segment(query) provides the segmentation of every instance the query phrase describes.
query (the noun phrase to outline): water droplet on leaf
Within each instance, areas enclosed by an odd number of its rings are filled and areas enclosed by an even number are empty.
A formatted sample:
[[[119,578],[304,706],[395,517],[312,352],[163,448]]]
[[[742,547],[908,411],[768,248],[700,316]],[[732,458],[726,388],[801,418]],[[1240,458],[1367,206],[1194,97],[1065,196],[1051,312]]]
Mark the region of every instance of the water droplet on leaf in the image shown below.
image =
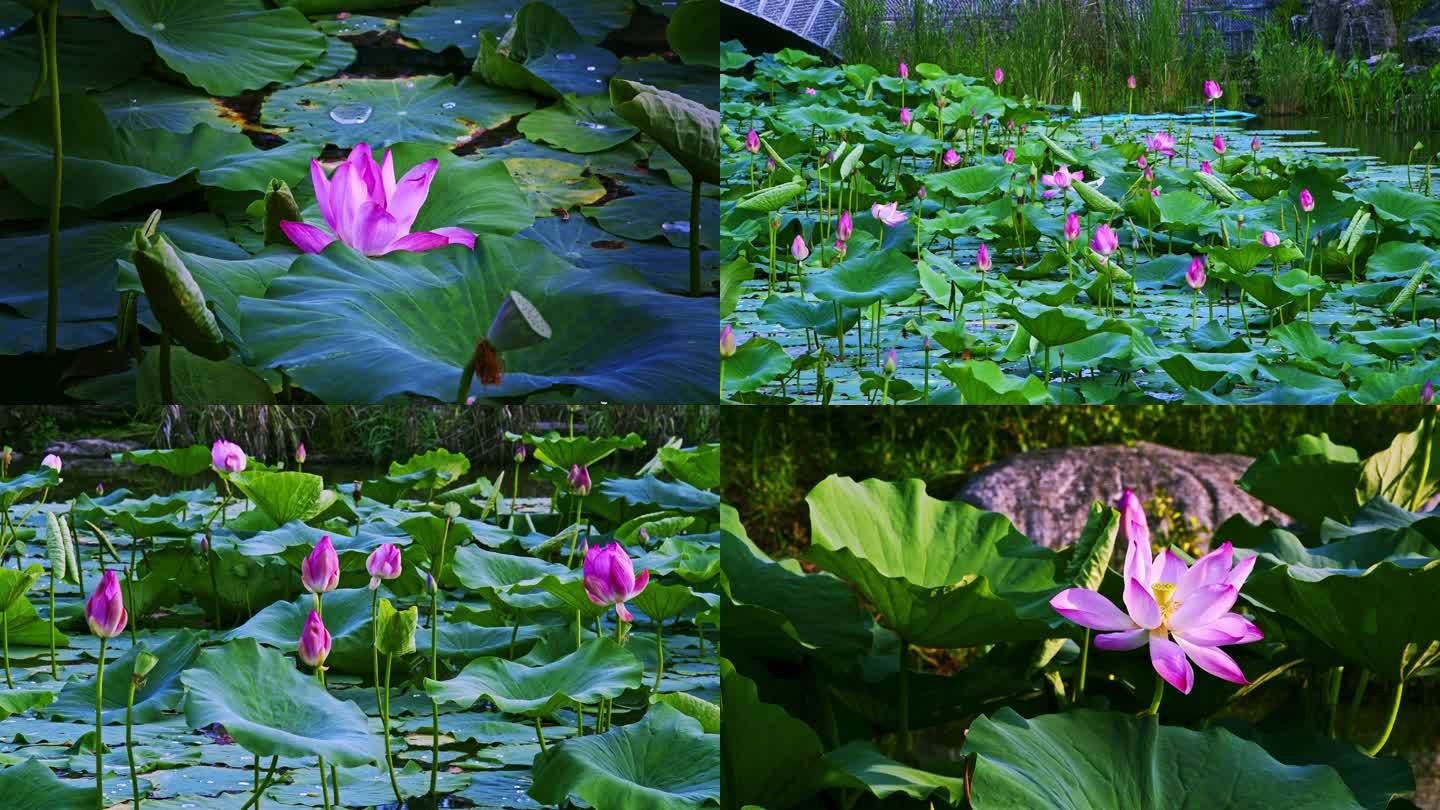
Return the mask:
[[[449,110],[449,109],[453,109],[457,106],[456,102],[448,101],[441,104],[442,108]]]
[[[368,121],[373,111],[370,105],[358,102],[347,102],[336,106],[328,113],[333,120],[343,125],[355,125],[362,124]]]
[[[608,126],[604,124],[596,122],[581,120],[576,120],[576,125],[580,127],[599,131],[608,129]]]
[[[559,61],[573,61],[576,59],[576,55],[572,53],[557,53],[555,58]]]

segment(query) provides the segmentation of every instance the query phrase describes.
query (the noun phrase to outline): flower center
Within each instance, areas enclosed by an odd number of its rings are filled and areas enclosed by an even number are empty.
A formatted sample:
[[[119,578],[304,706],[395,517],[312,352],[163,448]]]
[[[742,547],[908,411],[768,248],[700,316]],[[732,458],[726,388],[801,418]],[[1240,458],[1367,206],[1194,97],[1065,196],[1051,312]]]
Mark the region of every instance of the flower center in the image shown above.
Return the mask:
[[[1176,583],[1157,582],[1151,585],[1153,595],[1160,608],[1162,616],[1162,625],[1167,624],[1171,616],[1178,607],[1180,603],[1174,600],[1174,595],[1176,588]]]

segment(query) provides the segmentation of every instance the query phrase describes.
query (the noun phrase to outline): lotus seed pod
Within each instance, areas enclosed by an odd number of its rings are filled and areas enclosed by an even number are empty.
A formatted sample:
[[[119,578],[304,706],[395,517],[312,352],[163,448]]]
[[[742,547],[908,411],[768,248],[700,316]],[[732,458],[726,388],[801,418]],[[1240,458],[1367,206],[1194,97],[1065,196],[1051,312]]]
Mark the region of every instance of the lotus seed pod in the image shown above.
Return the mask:
[[[287,244],[289,240],[282,231],[280,223],[284,221],[301,222],[302,218],[299,208],[288,185],[283,180],[271,179],[265,197],[264,245]]]

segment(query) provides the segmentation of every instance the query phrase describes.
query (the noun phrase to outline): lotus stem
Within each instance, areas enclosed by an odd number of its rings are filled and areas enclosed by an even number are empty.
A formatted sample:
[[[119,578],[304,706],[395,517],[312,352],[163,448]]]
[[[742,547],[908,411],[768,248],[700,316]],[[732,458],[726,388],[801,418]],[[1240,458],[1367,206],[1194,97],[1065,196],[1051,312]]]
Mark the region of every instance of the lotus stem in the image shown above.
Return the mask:
[[[171,365],[171,341],[168,329],[162,327],[159,348],[160,381],[162,401],[167,406],[175,404]]]
[[[99,657],[96,677],[95,720],[95,737],[93,741],[96,771],[97,803],[97,809],[103,809],[105,805],[103,790],[103,753],[104,747],[102,735],[102,719],[103,681],[108,639],[103,636],[100,638]],[[8,650],[7,653],[7,680],[9,675],[8,668]]]
[[[53,358],[57,351],[57,343],[59,312],[59,278],[60,214],[63,172],[63,146],[61,114],[60,85],[58,75],[58,2],[52,3],[48,11],[48,21],[44,31],[47,44],[44,50],[47,61],[50,87],[53,157],[52,189],[49,224],[47,325],[46,346],[46,355]]]
[[[221,602],[215,563],[216,554],[212,543],[207,552],[207,563],[214,602],[215,622],[216,630],[220,629],[222,621],[221,614]]]
[[[391,671],[393,655],[387,652],[385,664],[384,699],[380,705],[386,765],[393,792],[396,798],[397,804],[403,804],[403,798],[394,771],[390,737],[390,713]]]
[[[512,496],[510,504],[510,512],[512,516],[516,515],[518,508],[518,485],[520,474],[520,461],[515,463],[514,475],[512,482]]]
[[[1091,644],[1091,630],[1086,628],[1080,663],[1080,668],[1075,690],[1073,701],[1078,703],[1084,696],[1088,666],[1088,661],[1089,651]]]
[[[576,513],[575,524],[576,522],[576,528],[568,556],[566,566],[571,568],[573,565],[575,552],[580,539],[582,529],[583,501],[583,496],[577,496]]]
[[[378,588],[372,591],[372,670],[375,696],[377,703],[377,711],[381,705],[379,660],[378,655],[378,629],[377,625],[378,613]]]
[[[440,586],[440,577],[443,573],[445,549],[453,519],[447,519],[439,550],[438,563],[432,573],[431,600],[431,680],[438,680],[438,594]],[[440,727],[439,720],[438,701],[432,697],[432,763],[429,796],[436,793],[438,781],[438,762]]]
[[[128,766],[132,788],[133,806],[134,810],[141,810],[141,799],[134,753],[133,738],[133,706],[135,693],[138,678],[132,674],[127,701],[126,714],[125,740]]]
[[[534,719],[534,723],[537,737],[542,754],[547,750],[546,742],[543,733],[540,717],[537,715]]]
[[[7,687],[9,689],[14,689],[9,656],[8,643],[8,612],[0,612],[0,639],[3,639],[3,661]]]
[[[909,695],[909,679],[908,662],[910,647],[908,640],[901,639],[899,651],[897,732],[899,760],[907,762],[911,759],[912,743],[910,728]]]
[[[273,782],[273,778],[278,762],[278,756],[273,756],[262,784],[260,777],[260,756],[256,754],[253,761],[254,765],[255,791],[253,796],[238,808],[238,810],[247,810],[253,806],[258,810],[260,806],[260,800],[264,790],[268,789]]]
[[[56,647],[56,637],[55,594],[56,575],[53,566],[50,573],[49,593],[50,666],[52,677],[58,680],[58,669]],[[5,632],[8,636],[8,622],[1,613],[0,618],[7,626]]]
[[[701,292],[700,253],[700,227],[701,195],[702,183],[699,177],[693,177],[690,202],[689,263],[689,269],[690,291],[692,296],[699,296]]]
[[[324,755],[317,755],[317,762],[320,779],[320,789],[324,810],[330,810],[331,805],[330,794],[326,784],[326,765]],[[315,673],[323,691],[326,687],[323,667],[317,664],[315,668]]]
[[[260,774],[260,758],[258,753],[253,756],[253,767],[254,789],[252,800],[256,810],[259,810],[262,792],[262,784]]]
[[[1328,725],[1328,736],[1333,739],[1336,737],[1337,731],[1338,701],[1343,679],[1344,666],[1338,666],[1331,669],[1330,674],[1330,680],[1327,701]]]
[[[1158,717],[1159,708],[1164,694],[1164,688],[1165,684],[1163,680],[1157,672],[1154,689],[1151,702],[1145,713],[1146,715]]]
[[[655,679],[655,683],[652,691],[658,694],[664,667],[663,626],[663,619],[656,619],[656,626],[657,669]]]
[[[1386,724],[1378,740],[1366,750],[1371,757],[1378,755],[1388,741],[1393,730],[1403,698],[1404,680],[1402,679],[1397,682]]]

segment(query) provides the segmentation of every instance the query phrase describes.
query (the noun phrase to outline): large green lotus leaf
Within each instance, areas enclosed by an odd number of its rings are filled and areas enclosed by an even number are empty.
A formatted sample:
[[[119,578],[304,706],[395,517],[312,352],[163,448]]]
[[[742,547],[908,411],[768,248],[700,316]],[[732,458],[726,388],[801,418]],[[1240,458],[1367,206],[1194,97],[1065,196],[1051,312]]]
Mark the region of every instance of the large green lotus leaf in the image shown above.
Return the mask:
[[[644,590],[630,602],[637,607],[650,619],[661,622],[678,616],[691,607],[703,610],[708,604],[706,600],[690,588],[683,585],[668,585],[657,582],[649,582]]]
[[[59,77],[63,94],[105,90],[126,82],[139,75],[149,57],[149,48],[141,38],[120,35],[108,21],[62,16],[58,36],[58,62],[64,66]],[[0,105],[18,107],[31,101],[31,90],[35,87],[41,62],[39,36],[33,31],[7,34],[0,52]],[[47,81],[39,87],[42,96],[49,96],[49,86]]]
[[[452,226],[464,227],[473,231],[512,235],[531,226],[534,221],[534,213],[524,192],[516,183],[505,165],[499,161],[480,161],[457,157],[442,147],[402,143],[393,150],[398,171],[432,158],[439,160],[439,167],[431,186],[430,192],[414,224],[414,230],[420,231]]]
[[[1014,529],[1007,517],[957,501],[949,502],[929,497],[923,481],[912,479],[895,483],[830,476],[807,494],[811,521],[812,543],[806,555],[816,563],[856,585],[881,614],[881,620],[909,642],[924,646],[969,647],[1008,641],[1039,639],[1058,634],[1051,626],[1054,616],[1047,600],[1058,590],[1056,553],[1035,544]]]
[[[443,681],[425,679],[425,691],[437,701],[457,704],[467,708],[483,697],[493,702],[501,711],[535,717],[545,716],[568,704],[593,703],[603,698],[613,698],[641,685],[643,666],[635,655],[609,638],[596,638],[588,641],[575,651],[552,662],[534,667],[497,657],[483,657],[470,662],[455,678]]]
[[[598,178],[586,171],[584,167],[565,161],[536,158],[512,158],[503,162],[519,189],[529,198],[531,211],[537,216],[548,216],[557,209],[565,210],[595,202],[605,196],[606,192]]]
[[[565,566],[546,562],[537,558],[488,551],[473,545],[466,545],[455,549],[451,572],[467,589],[476,590],[488,588],[505,590],[522,585],[534,584],[547,575],[561,576],[568,572]]]
[[[771,654],[779,654],[789,646],[846,659],[869,649],[872,641],[870,616],[860,608],[853,592],[843,581],[827,573],[805,574],[795,560],[781,563],[770,560],[748,537],[733,507],[721,504],[722,588],[728,600],[725,604],[727,645],[752,637],[760,642],[752,646]],[[771,642],[778,637],[785,639],[783,643]]]
[[[723,359],[724,379],[725,390],[721,392],[722,396],[728,392],[742,393],[756,390],[789,373],[793,366],[793,361],[783,347],[775,341],[757,335],[738,347],[734,355]]]
[[[177,707],[184,693],[179,678],[199,652],[205,634],[190,630],[180,630],[161,640],[143,638],[121,656],[107,662],[103,695],[102,721],[107,724],[124,723],[131,676],[138,652],[144,650],[155,656],[158,662],[135,691],[133,723],[141,724],[159,721],[165,713]],[[95,704],[95,682],[91,679],[69,681],[48,711],[69,720],[93,723]]]
[[[704,733],[698,721],[665,704],[652,705],[640,722],[615,728],[603,734],[569,739],[536,756],[534,763],[534,783],[529,796],[548,806],[559,806],[574,796],[597,808],[624,808],[628,810],[693,810],[719,802],[721,790],[720,767],[720,735]]]
[[[465,475],[470,469],[470,459],[466,455],[443,448],[435,448],[422,453],[414,454],[403,463],[392,461],[387,471],[387,476],[393,479],[397,478],[409,481],[411,476],[416,473],[422,473],[421,477],[412,483],[413,487],[430,491],[447,486]]]
[[[634,450],[645,446],[645,441],[639,434],[632,432],[623,436],[563,436],[557,432],[552,431],[540,436],[528,432],[523,434],[505,433],[508,441],[520,441],[533,448],[536,460],[547,466],[567,472],[573,465],[590,466],[620,450]]]
[[[480,656],[508,656],[513,649],[516,654],[524,654],[535,642],[543,637],[545,628],[532,624],[496,627],[482,626],[466,622],[446,621],[438,627],[438,641],[439,655],[447,659],[456,658],[468,661]],[[422,658],[428,658],[431,650],[431,637],[429,631],[420,631],[416,638],[416,649]]]
[[[50,705],[56,699],[56,693],[47,688],[42,688],[29,690],[18,688],[13,690],[0,691],[0,721],[16,714],[20,714],[33,709],[39,709]]]
[[[33,604],[27,599],[18,599],[0,618],[6,624],[10,645],[17,646],[48,647],[51,640],[51,624],[46,620],[41,618]],[[55,638],[57,646],[68,646],[69,640],[65,635],[56,631]],[[17,573],[6,568],[11,573]]]
[[[1355,191],[1354,197],[1372,206],[1379,217],[1412,233],[1431,238],[1440,236],[1440,203],[1427,196],[1403,189],[1391,183],[1378,183]]]
[[[302,67],[321,58],[326,48],[325,36],[311,26],[303,15],[292,9],[266,9],[261,0],[213,0],[203,3],[176,3],[169,0],[93,0],[96,7],[111,14],[129,31],[150,40],[160,58],[171,68],[185,75],[191,82],[218,96],[231,96],[290,78]]]
[[[63,206],[90,209],[106,201],[137,190],[166,185],[194,174],[200,184],[235,191],[261,191],[273,176],[293,185],[305,175],[308,149],[302,144],[287,144],[262,152],[243,134],[201,125],[184,134],[160,130],[114,130],[102,110],[91,97],[68,95],[62,99],[62,128],[65,135],[62,198]],[[0,121],[0,147],[8,157],[0,166],[0,172],[29,202],[49,206],[52,188],[51,110],[47,99],[25,105]]]
[[[685,0],[672,14],[666,30],[667,40],[676,54],[685,64],[718,68],[720,63],[719,37],[715,33],[720,30],[720,5],[718,0]]]
[[[116,463],[129,463],[144,466],[153,466],[182,477],[194,476],[212,467],[213,462],[210,449],[202,445],[193,445],[187,447],[163,449],[142,449],[111,454],[112,461]],[[181,508],[178,506],[166,512]],[[135,511],[127,507],[126,511]]]
[[[1201,795],[1205,807],[1217,810],[1247,810],[1281,806],[1298,810],[1356,810],[1362,806],[1334,769],[1321,765],[1285,765],[1259,746],[1218,727],[1199,732],[1158,722],[1156,717],[1081,710],[1027,719],[1007,708],[973,722],[966,738],[965,753],[978,755],[970,787],[974,808],[1051,808],[1055,810],[1088,810],[1099,807],[1157,808],[1190,806]]]
[[[688,294],[688,252],[665,243],[626,241],[594,225],[588,218],[572,216],[567,220],[553,216],[542,219],[521,235],[544,245],[556,255],[582,269],[607,270],[619,268],[639,272],[662,290]],[[708,278],[713,289],[718,274],[718,252],[701,250],[702,282]],[[718,227],[702,223],[702,227],[718,232]]]
[[[178,248],[176,253],[191,273],[220,326],[227,335],[237,335],[239,330],[238,300],[240,296],[261,296],[274,278],[286,272],[295,258],[295,252],[288,248],[271,248],[261,255],[239,259],[212,257]],[[133,263],[126,258],[119,261],[118,289],[143,293],[143,287]],[[140,322],[157,333],[161,330],[158,321],[148,309],[140,317]]]
[[[838,302],[844,306],[858,308],[868,306],[878,301],[896,302],[907,298],[914,294],[920,282],[915,263],[899,249],[891,247],[849,258],[822,274],[805,278],[806,292],[822,300]]]
[[[526,296],[555,328],[554,337],[533,347],[506,352],[504,382],[487,388],[474,381],[470,392],[486,398],[516,398],[544,392],[567,393],[573,385],[579,397],[617,401],[711,401],[718,354],[704,350],[713,345],[714,300],[677,298],[657,292],[632,274],[613,270],[578,273],[534,242],[481,235],[473,252],[459,245],[421,253],[397,253],[370,259],[337,242],[317,255],[305,255],[269,287],[266,299],[241,299],[243,334],[257,364],[285,370],[297,385],[330,402],[377,402],[411,393],[453,402],[461,375],[505,296],[514,288]]]
[[[59,780],[50,769],[36,759],[26,759],[20,763],[0,770],[0,795],[5,795],[7,810],[93,810],[97,805],[97,789],[91,784],[82,785]]]
[[[95,99],[113,125],[122,129],[162,129],[185,135],[201,124],[224,130],[239,130],[244,120],[229,112],[215,98],[198,91],[146,79],[126,84],[97,95]]]
[[[997,364],[988,360],[970,360],[955,364],[942,364],[938,368],[942,375],[955,385],[961,403],[971,405],[1012,404],[1041,404],[1049,401],[1049,394],[1043,381],[1033,376],[1018,377],[1006,374]]]
[[[50,467],[42,466],[37,469],[25,472],[8,479],[0,479],[0,506],[7,509],[30,495],[41,492],[59,484],[59,473]]]
[[[201,653],[197,664],[180,676],[188,692],[185,710],[186,722],[195,729],[219,722],[244,749],[261,756],[308,757],[323,755],[329,762],[342,767],[352,767],[382,760],[381,739],[370,731],[365,714],[353,702],[337,700],[311,675],[300,673],[293,659],[277,651],[261,647],[252,639],[236,639]]]
[[[406,37],[417,41],[428,50],[439,52],[448,47],[455,47],[461,50],[465,57],[473,59],[479,50],[477,31],[488,31],[499,38],[511,27],[516,14],[529,0],[436,0],[400,19],[400,32]],[[629,22],[633,12],[632,0],[545,0],[547,4],[559,10],[570,23],[583,41],[593,44],[601,42],[610,31],[624,28]]]
[[[665,239],[678,248],[688,246],[691,225],[688,218],[690,194],[668,185],[631,188],[635,195],[612,200],[601,205],[585,207],[582,213],[592,218],[606,231],[629,239],[640,240]],[[700,245],[714,249],[719,247],[719,200],[702,198],[700,208]]]
[[[721,485],[721,446],[718,442],[704,445],[686,448],[668,447],[660,448],[657,455],[666,472],[678,479],[701,489],[715,489]]]
[[[829,767],[826,777],[827,786],[863,790],[883,800],[896,794],[920,801],[943,795],[950,805],[959,805],[966,793],[964,779],[930,772],[898,762],[883,754],[870,741],[854,741],[826,754],[825,760]]]
[[[326,504],[323,502],[324,480],[320,476],[304,472],[255,470],[229,474],[229,480],[278,526],[294,520],[308,520],[320,512]]]
[[[717,494],[704,491],[683,482],[664,482],[650,474],[641,478],[608,478],[600,484],[600,491],[605,497],[622,501],[633,506],[653,506],[657,508],[687,512],[702,512],[713,511],[719,504],[720,500]]]
[[[1268,451],[1253,462],[1237,482],[1238,486],[1267,504],[1313,527],[1318,527],[1327,516],[1346,523],[1363,502],[1356,492],[1363,466],[1354,448],[1333,443],[1325,433],[1319,436],[1305,435],[1294,438],[1284,449]]]
[[[214,361],[198,356],[183,348],[177,347],[172,350],[171,373],[174,403],[181,405],[264,405],[273,403],[272,391],[269,383],[254,370],[233,360]],[[158,351],[148,351],[133,376],[134,402],[142,407],[162,407],[166,404],[161,383]]]
[[[545,3],[531,2],[524,5],[515,14],[512,26],[501,38],[486,30],[478,33],[478,54],[473,66],[473,75],[489,85],[532,93],[549,98],[559,98],[566,94],[589,95],[600,93],[618,65],[618,58],[610,51],[590,43],[579,34],[566,15]]]
[[[283,84],[285,88],[328,79],[345,70],[356,61],[358,54],[356,47],[338,36],[328,36],[326,43],[326,51],[320,59],[303,68]]]
[[[980,164],[929,175],[924,180],[926,188],[932,192],[943,192],[967,201],[973,201],[992,194],[1002,193],[1005,189],[1004,183],[1014,172],[1014,167],[995,163]]]
[[[1408,762],[1398,757],[1371,757],[1358,746],[1342,739],[1334,739],[1297,729],[1262,731],[1236,718],[1221,718],[1216,724],[1240,737],[1258,743],[1273,757],[1287,765],[1324,765],[1333,768],[1352,790],[1358,801],[1371,810],[1387,810],[1392,800],[1415,791],[1415,780]]]
[[[1440,434],[1434,430],[1435,418],[1423,419],[1415,430],[1397,434],[1387,448],[1367,458],[1363,464],[1357,488],[1357,500],[1368,502],[1377,497],[1418,510],[1440,486],[1440,463],[1425,464],[1425,458],[1440,461]]]
[[[1100,333],[1105,330],[1107,323],[1106,319],[1084,310],[1059,306],[1048,306],[1037,301],[1025,301],[1004,310],[1012,317],[1033,337],[1043,345],[1053,347],[1063,346]]]
[[[527,96],[490,87],[469,80],[457,84],[447,76],[420,76],[394,79],[342,78],[280,90],[266,99],[260,113],[264,123],[288,129],[287,138],[317,145],[329,143],[348,148],[364,141],[375,149],[403,142],[441,143],[450,148],[469,139],[481,131],[501,126],[511,118],[534,109],[535,101]]]
[[[1440,340],[1433,328],[1422,326],[1418,325],[1344,332],[1345,339],[1351,340],[1389,360],[1395,360],[1425,348]]]
[[[1431,556],[1435,548],[1407,531],[1392,531],[1352,537],[1308,550],[1291,534],[1274,531],[1268,541],[1254,549],[1261,556],[1242,594],[1305,628],[1338,656],[1389,679],[1405,678],[1440,658],[1440,626],[1432,618],[1433,608],[1440,595],[1440,560]]]
[[[726,740],[721,752],[721,789],[728,807],[751,805],[778,808],[789,807],[809,797],[818,789],[823,771],[824,750],[816,732],[803,722],[790,715],[784,707],[760,701],[755,682],[736,671],[730,660],[722,658],[720,662],[721,699],[723,706],[722,726]]]
[[[6,568],[0,568],[0,612],[8,611],[14,608],[34,586],[44,574],[44,569],[39,563],[34,563],[21,570],[14,570]]]
[[[326,666],[342,671],[368,673],[371,669],[372,628],[371,619],[372,593],[368,588],[352,588],[333,591],[325,595],[322,601],[324,623],[332,637],[333,647]],[[306,618],[314,606],[312,594],[306,593],[294,601],[272,603],[226,635],[225,640],[251,639],[286,653],[295,652]]]
[[[611,610],[609,605],[598,605],[589,598],[581,570],[577,569],[564,575],[547,575],[534,586],[519,587],[511,591],[494,592],[495,599],[519,610],[533,610],[538,609],[557,610],[568,617],[579,613],[584,620],[589,621]]]
[[[720,138],[720,116],[718,112],[685,97],[647,84],[616,78],[610,84],[610,98],[616,112],[658,143],[695,178],[704,183],[720,184],[719,152]]]

